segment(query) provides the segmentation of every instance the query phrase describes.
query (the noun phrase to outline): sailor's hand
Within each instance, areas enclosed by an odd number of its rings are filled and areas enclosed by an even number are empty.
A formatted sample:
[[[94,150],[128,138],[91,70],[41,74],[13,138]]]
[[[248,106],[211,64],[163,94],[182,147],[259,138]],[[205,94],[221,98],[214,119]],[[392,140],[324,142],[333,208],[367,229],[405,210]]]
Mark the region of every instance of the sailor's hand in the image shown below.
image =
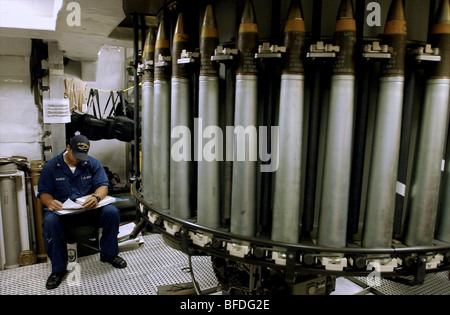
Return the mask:
[[[89,210],[87,209],[93,209],[97,207],[98,203],[98,201],[96,197],[92,196],[88,198],[87,198],[84,204],[82,205],[83,209]]]
[[[51,211],[58,211],[62,210],[62,206],[63,206],[61,202],[55,199],[51,201],[48,205],[48,209]]]

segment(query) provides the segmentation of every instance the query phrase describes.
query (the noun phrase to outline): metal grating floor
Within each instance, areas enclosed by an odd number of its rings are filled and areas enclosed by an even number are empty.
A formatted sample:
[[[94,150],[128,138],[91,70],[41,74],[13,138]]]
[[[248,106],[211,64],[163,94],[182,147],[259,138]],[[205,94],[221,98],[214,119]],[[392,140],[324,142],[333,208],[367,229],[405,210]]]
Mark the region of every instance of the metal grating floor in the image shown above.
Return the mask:
[[[192,282],[191,275],[183,269],[188,267],[188,257],[183,253],[165,245],[160,234],[143,235],[144,243],[141,247],[133,250],[121,252],[120,256],[127,261],[128,267],[124,269],[116,269],[108,264],[100,262],[98,254],[84,257],[77,259],[81,269],[80,285],[70,285],[67,276],[59,287],[53,290],[45,289],[45,283],[51,271],[51,263],[44,263],[7,270],[0,271],[0,295],[156,295],[159,286]],[[420,286],[409,286],[381,278],[381,285],[373,288],[377,294],[394,295],[450,295],[450,282],[448,278],[448,271],[427,275],[424,284]],[[201,291],[218,286],[217,279],[212,268],[210,258],[206,256],[192,256],[192,263],[195,279],[200,284]],[[359,286],[341,277],[337,279],[335,295],[353,295],[369,288],[365,277],[356,277]]]
[[[123,269],[115,269],[110,265],[99,261],[99,254],[78,258],[81,271],[79,285],[69,285],[68,276],[66,276],[62,283],[58,288],[51,290],[45,288],[46,281],[51,272],[51,266],[49,262],[7,270],[0,271],[0,295],[157,295],[157,286],[191,282],[192,280],[190,274],[182,269],[189,267],[188,256],[165,245],[159,233],[143,236],[144,244],[137,249],[121,252],[120,256],[127,260],[128,266]],[[192,256],[192,265],[195,278],[202,290],[218,286],[216,277],[212,268],[210,258],[206,256]]]
[[[389,295],[450,295],[450,288],[449,271],[445,271],[443,272],[427,274],[424,283],[425,284],[413,286],[392,281],[392,280],[381,279],[380,285],[372,287],[378,294]],[[368,286],[367,278],[363,277],[355,277],[356,280],[365,285]],[[405,279],[413,280],[413,277],[405,277]]]

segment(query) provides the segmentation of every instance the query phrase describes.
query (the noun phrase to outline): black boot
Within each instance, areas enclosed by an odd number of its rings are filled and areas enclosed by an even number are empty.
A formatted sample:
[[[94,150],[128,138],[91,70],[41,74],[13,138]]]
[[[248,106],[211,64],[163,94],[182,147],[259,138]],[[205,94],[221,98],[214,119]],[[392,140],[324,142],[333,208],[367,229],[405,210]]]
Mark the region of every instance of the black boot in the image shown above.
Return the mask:
[[[122,258],[118,256],[113,256],[107,255],[103,253],[100,253],[100,261],[108,263],[112,265],[113,267],[118,268],[125,268],[127,265],[126,261]]]
[[[63,271],[54,273],[53,271],[47,280],[46,284],[46,288],[50,290],[50,289],[54,289],[58,287],[61,283],[63,279],[67,272],[66,270]]]

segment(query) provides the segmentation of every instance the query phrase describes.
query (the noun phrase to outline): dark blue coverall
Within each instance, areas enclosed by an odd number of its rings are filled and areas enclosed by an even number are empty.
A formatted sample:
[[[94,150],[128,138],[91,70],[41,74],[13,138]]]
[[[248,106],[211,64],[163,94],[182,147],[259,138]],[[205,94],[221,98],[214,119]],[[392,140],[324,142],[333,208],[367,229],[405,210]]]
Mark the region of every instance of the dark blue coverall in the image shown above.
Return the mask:
[[[44,193],[50,194],[55,199],[63,203],[69,198],[74,201],[78,198],[84,196],[91,194],[99,187],[104,186],[109,186],[108,178],[100,162],[90,156],[88,161],[81,161],[73,174],[70,169],[64,161],[63,153],[53,158],[45,164],[41,172],[38,184],[38,197]],[[48,210],[44,210],[43,235],[48,256],[52,264],[52,272],[60,272],[66,269],[67,265],[67,244],[64,220],[69,219],[67,215],[64,216]],[[120,217],[120,212],[115,206],[110,204],[101,208],[87,211],[99,211],[99,223],[98,227],[102,228],[102,236],[100,239],[100,244],[101,252],[110,256],[115,256],[119,253],[117,237],[119,231]],[[85,212],[75,214],[72,216],[83,215]]]

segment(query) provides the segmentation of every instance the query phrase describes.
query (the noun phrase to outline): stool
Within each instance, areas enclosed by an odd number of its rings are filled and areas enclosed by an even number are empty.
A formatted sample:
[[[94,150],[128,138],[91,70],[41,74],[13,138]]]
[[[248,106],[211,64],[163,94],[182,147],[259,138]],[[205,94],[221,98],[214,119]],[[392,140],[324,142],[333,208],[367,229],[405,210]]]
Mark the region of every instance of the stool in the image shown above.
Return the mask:
[[[82,257],[95,254],[100,251],[99,240],[99,230],[97,227],[89,225],[82,226],[71,226],[67,234],[67,245],[77,243],[76,252],[77,257]]]
[[[66,238],[68,246],[68,250],[69,262],[70,260],[70,256],[74,254],[69,251],[75,249],[77,258],[95,254],[100,251],[99,237],[98,218],[94,215],[87,215],[85,214],[79,214],[63,219],[65,219]],[[72,245],[76,243],[76,248]]]

